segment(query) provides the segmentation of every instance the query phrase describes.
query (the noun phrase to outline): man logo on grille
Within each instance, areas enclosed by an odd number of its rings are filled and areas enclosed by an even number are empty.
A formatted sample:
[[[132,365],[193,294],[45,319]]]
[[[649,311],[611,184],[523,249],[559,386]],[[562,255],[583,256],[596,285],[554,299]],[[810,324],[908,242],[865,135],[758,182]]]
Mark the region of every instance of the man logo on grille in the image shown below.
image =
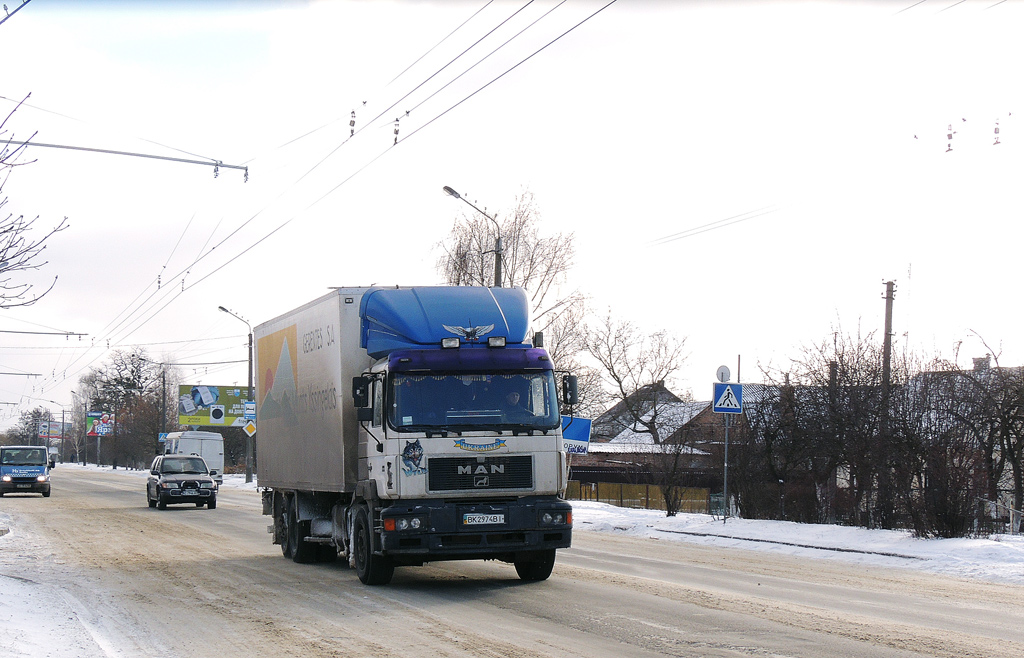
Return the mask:
[[[478,476],[474,478],[474,487],[489,487],[489,476]]]

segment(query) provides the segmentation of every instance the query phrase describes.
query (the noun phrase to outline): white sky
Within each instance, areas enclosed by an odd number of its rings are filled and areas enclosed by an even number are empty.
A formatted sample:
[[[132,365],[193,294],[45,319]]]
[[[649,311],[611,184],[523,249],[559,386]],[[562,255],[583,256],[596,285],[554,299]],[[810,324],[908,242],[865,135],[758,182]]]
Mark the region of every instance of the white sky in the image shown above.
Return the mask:
[[[244,325],[216,309],[223,304],[256,325],[337,285],[436,284],[437,245],[466,207],[440,191],[448,184],[490,211],[507,210],[524,187],[535,194],[547,230],[576,233],[577,264],[570,284],[591,295],[594,308],[687,338],[688,361],[675,388],[707,400],[717,366],[742,360],[742,380],[760,381],[757,363],[778,365],[831,333],[833,325],[882,333],[884,280],[897,280],[894,333],[920,352],[949,357],[962,339],[961,363],[986,352],[971,331],[1003,347],[1003,364],[1022,364],[1019,247],[1024,138],[1022,3],[992,1],[715,3],[620,0],[482,90],[487,84],[604,5],[590,0],[536,1],[450,66],[430,77],[527,2],[496,1],[444,40],[487,2],[70,2],[34,0],[0,26],[7,57],[0,97],[31,100],[7,124],[11,134],[43,142],[249,164],[250,181],[228,168],[215,180],[209,167],[42,148],[27,153],[39,162],[17,169],[4,188],[8,212],[39,217],[40,231],[68,215],[71,227],[49,242],[45,268],[16,278],[44,288],[56,274],[58,287],[36,306],[0,312],[0,331],[60,330],[89,334],[83,339],[2,334],[0,370],[42,374],[36,378],[0,376],[0,408],[0,430],[35,405],[69,405],[78,377],[104,361],[109,347],[145,345],[151,356],[185,363],[245,359]],[[195,384],[245,384],[245,365],[182,370]],[[654,245],[664,239],[732,216],[748,220]],[[446,88],[453,79],[537,18],[537,24]],[[347,142],[352,109],[361,132]],[[947,124],[957,131],[947,154]],[[393,119],[403,116],[396,147]],[[1002,144],[993,146],[996,119]]]

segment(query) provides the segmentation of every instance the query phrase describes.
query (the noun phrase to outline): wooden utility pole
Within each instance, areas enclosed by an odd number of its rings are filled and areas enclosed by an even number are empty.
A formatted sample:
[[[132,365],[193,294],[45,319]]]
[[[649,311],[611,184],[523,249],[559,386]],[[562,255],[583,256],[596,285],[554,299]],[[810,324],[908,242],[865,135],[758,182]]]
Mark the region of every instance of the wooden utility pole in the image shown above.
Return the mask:
[[[894,504],[892,490],[890,460],[889,411],[891,379],[892,325],[892,314],[895,285],[894,281],[887,281],[885,297],[886,302],[883,344],[883,358],[879,423],[877,473],[878,488],[876,506],[876,523],[880,528],[893,528]]]

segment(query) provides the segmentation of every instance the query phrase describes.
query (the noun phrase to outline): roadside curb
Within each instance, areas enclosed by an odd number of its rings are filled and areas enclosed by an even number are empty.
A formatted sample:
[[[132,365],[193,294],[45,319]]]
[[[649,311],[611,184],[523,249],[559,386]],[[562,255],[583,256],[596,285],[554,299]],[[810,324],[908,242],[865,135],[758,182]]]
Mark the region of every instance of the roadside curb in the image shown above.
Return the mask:
[[[912,560],[924,560],[928,558],[889,552],[871,551],[867,550],[794,543],[773,540],[725,535],[714,533],[704,533],[662,529],[654,528],[659,532],[702,537],[707,537],[774,544],[779,545],[827,551],[884,556]]]

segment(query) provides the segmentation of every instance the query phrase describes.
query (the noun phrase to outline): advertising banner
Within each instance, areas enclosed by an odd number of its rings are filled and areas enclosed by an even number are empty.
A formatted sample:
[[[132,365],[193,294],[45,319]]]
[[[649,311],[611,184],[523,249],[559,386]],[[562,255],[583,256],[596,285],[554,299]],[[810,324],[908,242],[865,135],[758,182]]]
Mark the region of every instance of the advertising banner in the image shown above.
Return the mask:
[[[114,414],[106,412],[96,411],[89,411],[86,415],[87,417],[86,434],[91,437],[112,435],[114,423]]]
[[[566,452],[570,454],[587,454],[589,449],[589,443],[591,432],[592,420],[577,417],[573,418],[566,416],[562,416],[563,442]]]
[[[70,423],[62,423],[59,421],[39,421],[38,435],[41,439],[60,439],[62,436],[62,427],[66,426],[68,431],[70,431]]]
[[[241,427],[246,424],[245,413],[245,404],[248,398],[246,387],[233,387],[202,385],[180,385],[178,393],[178,421],[179,425],[226,427],[234,426]]]

